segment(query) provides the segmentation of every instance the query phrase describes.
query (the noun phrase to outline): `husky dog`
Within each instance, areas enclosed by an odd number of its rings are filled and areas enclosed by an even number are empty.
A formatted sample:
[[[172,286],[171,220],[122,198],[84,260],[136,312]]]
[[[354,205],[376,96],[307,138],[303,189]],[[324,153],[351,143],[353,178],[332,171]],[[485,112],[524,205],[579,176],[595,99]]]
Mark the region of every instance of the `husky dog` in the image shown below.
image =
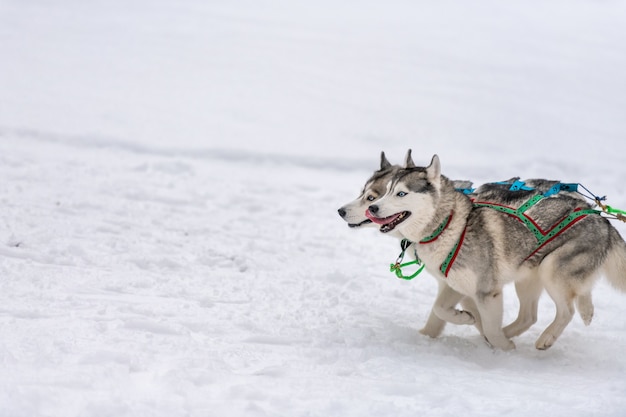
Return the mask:
[[[458,324],[474,324],[482,335],[480,317],[473,301],[452,289],[443,279],[438,279],[439,291],[425,326],[419,332],[434,338],[441,334],[447,322]],[[377,226],[365,214],[368,207],[384,195],[393,176],[403,168],[398,165],[392,165],[387,159],[383,151],[380,160],[380,168],[367,181],[359,197],[338,210],[341,217],[353,228],[368,226]],[[519,300],[519,313],[517,319],[504,329],[505,335],[511,337],[521,334],[533,325],[537,320],[538,300],[544,287],[537,278],[516,282],[516,290]],[[471,193],[472,197],[484,201],[507,203],[511,196],[509,186],[520,179],[516,177],[503,182],[483,185]],[[521,187],[523,192],[532,187],[532,192],[523,195],[545,193],[559,181],[535,179],[525,181],[526,187]],[[585,307],[578,309],[585,324],[589,324],[593,314],[593,306],[590,298],[579,297],[576,302]],[[469,180],[455,180],[452,185],[457,189],[469,190],[473,184]],[[405,167],[415,168],[409,148],[406,158]],[[456,305],[460,302],[465,310],[457,310]],[[577,193],[568,193],[574,197],[584,200]],[[397,232],[392,231],[391,235],[402,238]]]
[[[446,284],[445,280],[438,280],[439,288],[437,297],[425,326],[419,332],[434,338],[441,334],[447,321],[456,324],[474,324],[482,334],[480,319],[477,310],[470,298],[465,298]],[[349,227],[356,228],[367,226],[379,227],[365,215],[369,206],[386,194],[388,186],[392,179],[403,167],[391,164],[386,157],[384,152],[381,152],[380,163],[380,169],[374,172],[372,176],[368,179],[359,197],[353,201],[345,205],[338,210],[339,215],[347,222]],[[469,188],[473,184],[469,181],[454,181],[454,187],[459,188]],[[389,234],[400,239],[404,238],[399,233],[393,231]],[[455,308],[460,301],[465,310],[459,310]],[[406,157],[407,161],[411,160],[411,150],[409,150]],[[408,254],[415,251],[407,251]]]
[[[535,291],[544,287],[556,305],[556,317],[535,343],[538,350],[551,347],[572,319],[575,300],[583,318],[592,313],[591,290],[600,273],[604,272],[613,286],[626,293],[626,243],[607,219],[599,215],[580,199],[564,194],[530,197],[528,193],[511,192],[504,203],[495,204],[482,201],[473,201],[467,196],[456,191],[451,181],[441,174],[439,157],[434,155],[428,167],[408,166],[394,173],[385,195],[368,207],[366,217],[380,226],[381,233],[395,232],[419,245],[418,253],[430,274],[443,280],[453,289],[474,301],[480,314],[484,336],[493,347],[505,350],[515,347],[502,328],[503,301],[502,296],[503,285],[509,282],[526,283]]]

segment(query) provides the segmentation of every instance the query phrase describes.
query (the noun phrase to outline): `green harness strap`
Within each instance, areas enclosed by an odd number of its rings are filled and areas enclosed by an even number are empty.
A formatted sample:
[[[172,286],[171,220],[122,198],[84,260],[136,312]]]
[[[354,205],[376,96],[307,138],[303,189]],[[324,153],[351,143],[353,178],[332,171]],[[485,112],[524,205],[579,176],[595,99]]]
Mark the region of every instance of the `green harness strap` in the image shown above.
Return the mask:
[[[422,272],[425,266],[419,257],[415,248],[414,251],[416,260],[413,261],[402,263],[406,250],[414,243],[406,239],[402,239],[401,244],[401,248],[402,250],[395,263],[390,264],[390,272],[394,272],[399,279],[410,280],[414,278]],[[432,242],[438,238],[448,226],[453,216],[454,212],[451,212],[449,216],[446,217],[433,233],[420,241],[419,244],[426,244]],[[418,265],[418,270],[414,273],[410,275],[404,275],[402,272],[402,268],[414,264]]]
[[[495,203],[481,202],[473,202],[474,207],[486,207],[512,216],[524,223],[529,230],[533,233],[537,240],[539,247],[543,245],[584,216],[591,214],[598,214],[602,212],[592,209],[577,209],[571,213],[547,231],[543,231],[525,212],[544,198],[544,195],[536,195],[529,200],[517,209]]]
[[[415,259],[416,260],[404,263],[401,263],[404,257],[406,250],[414,243],[406,239],[402,239],[401,243],[401,247],[402,251],[398,257],[395,263],[390,264],[390,272],[394,272],[398,278],[406,280],[410,280],[414,278],[421,273],[425,266],[417,255],[417,251],[415,250]],[[402,268],[414,264],[418,265],[418,268],[416,272],[410,275],[404,275],[402,272]]]

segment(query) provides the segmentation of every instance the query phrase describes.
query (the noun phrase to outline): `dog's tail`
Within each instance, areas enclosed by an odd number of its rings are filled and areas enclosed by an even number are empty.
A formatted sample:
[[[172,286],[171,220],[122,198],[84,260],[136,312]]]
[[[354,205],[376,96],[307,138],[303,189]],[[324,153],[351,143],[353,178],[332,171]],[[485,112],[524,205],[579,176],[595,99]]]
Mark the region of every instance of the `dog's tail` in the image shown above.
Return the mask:
[[[619,233],[614,227],[610,227],[610,234],[609,236],[611,248],[604,263],[604,271],[607,278],[611,285],[622,292],[626,292],[626,243],[622,238]]]

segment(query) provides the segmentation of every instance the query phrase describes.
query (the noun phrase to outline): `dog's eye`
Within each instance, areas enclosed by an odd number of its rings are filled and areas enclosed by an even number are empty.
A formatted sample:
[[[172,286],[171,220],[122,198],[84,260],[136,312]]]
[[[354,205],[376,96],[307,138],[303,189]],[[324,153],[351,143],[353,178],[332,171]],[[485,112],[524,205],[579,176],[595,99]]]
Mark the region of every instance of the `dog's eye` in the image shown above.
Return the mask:
[[[375,199],[376,198],[372,195],[369,195],[367,198],[368,201],[374,201]]]
[[[398,198],[399,197],[403,197],[407,195],[407,193],[403,191],[401,191],[397,193]]]

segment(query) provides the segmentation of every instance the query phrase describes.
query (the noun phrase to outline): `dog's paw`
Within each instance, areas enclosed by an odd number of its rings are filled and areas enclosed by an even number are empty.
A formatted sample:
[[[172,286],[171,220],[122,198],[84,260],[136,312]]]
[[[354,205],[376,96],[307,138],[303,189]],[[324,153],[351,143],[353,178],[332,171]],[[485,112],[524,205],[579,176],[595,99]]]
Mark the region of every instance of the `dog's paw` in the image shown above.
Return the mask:
[[[449,303],[435,303],[432,312],[440,319],[446,322],[458,325],[473,325],[476,321],[473,315],[469,311],[456,309],[452,306],[449,306]]]
[[[502,350],[507,351],[513,350],[516,349],[516,346],[514,342],[510,340],[508,340],[508,342],[502,348]]]
[[[593,310],[592,312],[588,313],[590,312],[585,313],[581,312],[580,315],[585,325],[588,326],[591,324],[593,316]]]
[[[469,312],[464,310],[450,309],[445,310],[438,310],[437,315],[443,320],[450,323],[458,325],[472,325],[476,323],[474,316]]]
[[[440,336],[443,331],[445,327],[447,322],[439,317],[439,316],[432,311],[427,321],[424,326],[419,332],[424,335],[433,338]]]
[[[518,336],[527,330],[532,324],[532,323],[527,324],[525,323],[520,323],[516,321],[503,328],[503,331],[506,337],[509,338],[513,337]]]
[[[516,323],[513,323],[503,328],[503,331],[506,337],[509,338],[514,337],[519,335],[518,330]]]
[[[515,343],[509,339],[504,338],[500,339],[496,342],[495,341],[491,341],[485,337],[485,341],[494,349],[499,349],[505,351],[507,351],[514,350],[516,347]]]
[[[553,336],[554,335],[548,333],[548,334],[545,333],[540,336],[540,338],[536,341],[535,345],[536,349],[541,350],[546,350],[550,348],[555,342],[557,338]]]
[[[420,330],[419,331],[420,334],[433,338],[437,338],[442,333],[443,329],[443,327],[433,328],[435,327],[430,326],[426,326]]]

